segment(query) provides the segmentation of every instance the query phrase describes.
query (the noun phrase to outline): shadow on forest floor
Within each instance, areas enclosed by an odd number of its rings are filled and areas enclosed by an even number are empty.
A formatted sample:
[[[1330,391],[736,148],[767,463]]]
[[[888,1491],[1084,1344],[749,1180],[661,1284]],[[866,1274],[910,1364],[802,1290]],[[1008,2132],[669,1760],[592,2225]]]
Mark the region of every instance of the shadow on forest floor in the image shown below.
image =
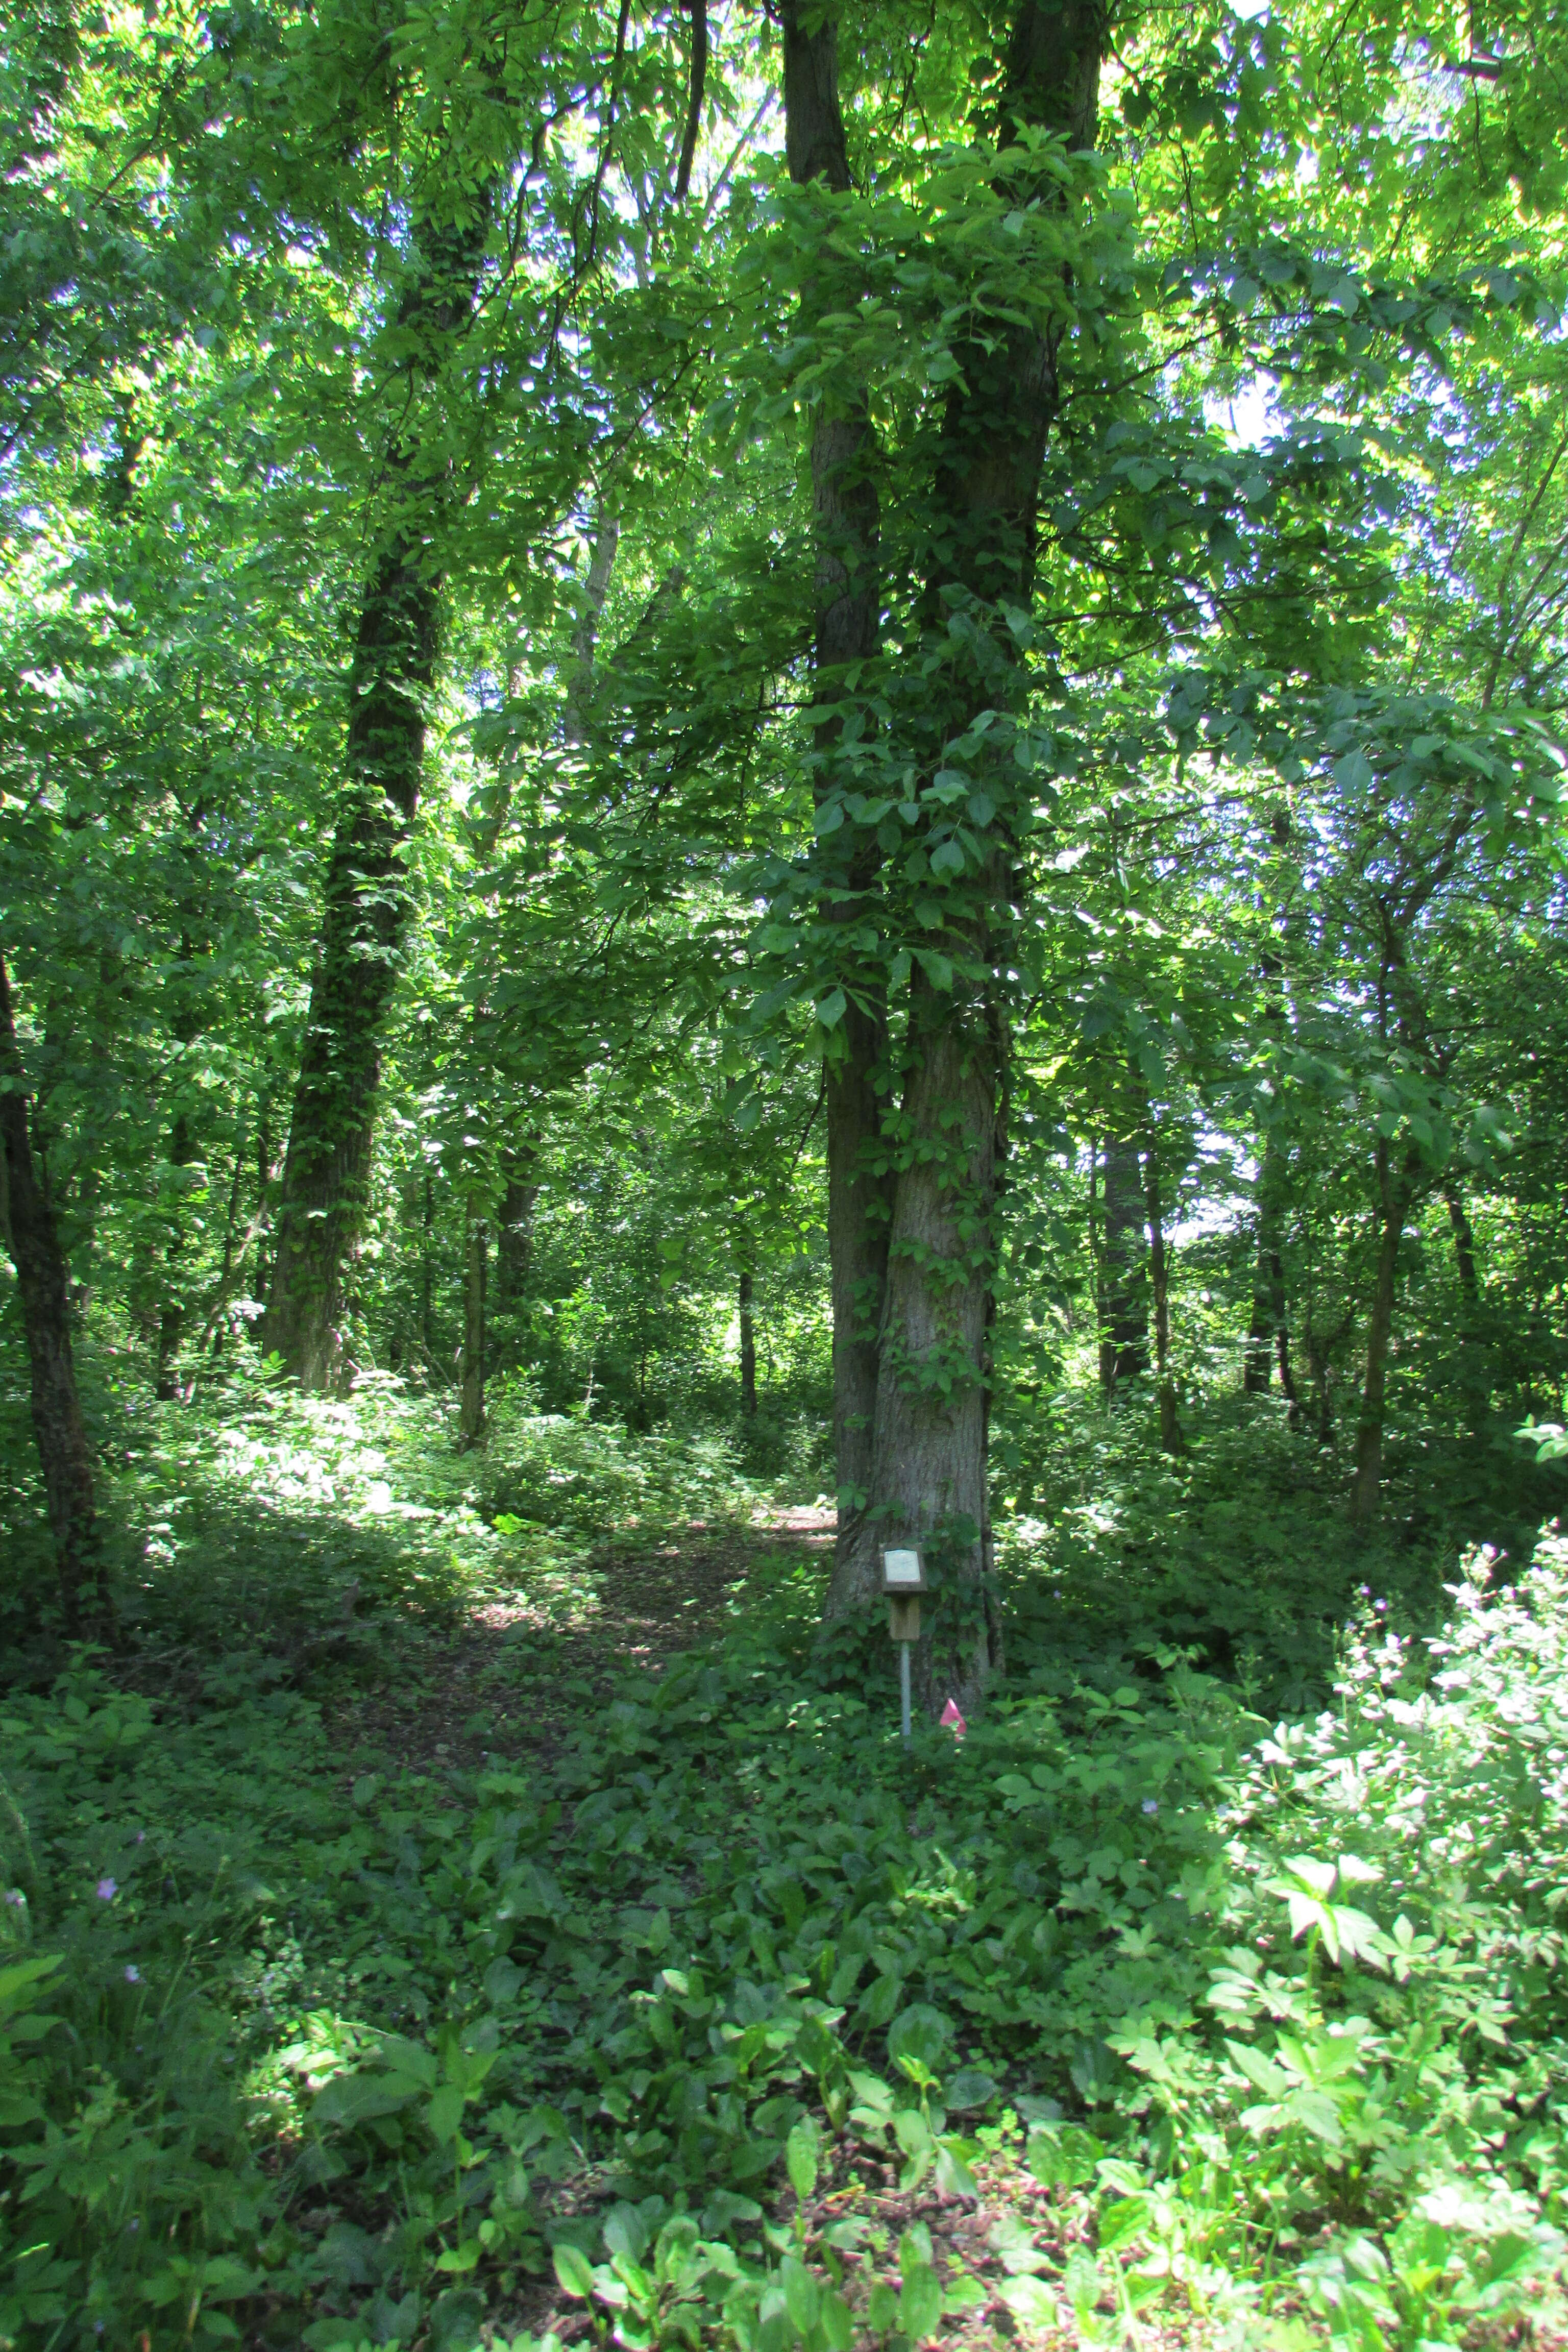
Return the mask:
[[[405,1769],[473,1771],[488,1762],[553,1761],[584,1716],[606,1704],[617,1679],[630,1668],[657,1672],[671,1655],[709,1643],[763,1593],[803,1574],[815,1583],[825,1578],[835,1523],[831,1512],[796,1507],[753,1524],[701,1522],[619,1536],[572,1580],[566,1601],[519,1592],[477,1602],[432,1649],[416,1683],[353,1692],[328,1707],[329,1725],[365,1745],[384,1743]]]

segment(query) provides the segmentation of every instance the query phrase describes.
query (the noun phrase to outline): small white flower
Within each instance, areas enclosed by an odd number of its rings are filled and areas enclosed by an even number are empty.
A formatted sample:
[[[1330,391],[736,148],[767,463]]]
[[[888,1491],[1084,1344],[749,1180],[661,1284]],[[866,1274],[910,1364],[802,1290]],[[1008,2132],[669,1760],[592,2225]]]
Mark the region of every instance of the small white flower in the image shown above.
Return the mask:
[[[128,1964],[124,1969],[124,1978],[126,1982],[132,1984],[139,1983],[142,1979],[139,1969],[134,1964]]]

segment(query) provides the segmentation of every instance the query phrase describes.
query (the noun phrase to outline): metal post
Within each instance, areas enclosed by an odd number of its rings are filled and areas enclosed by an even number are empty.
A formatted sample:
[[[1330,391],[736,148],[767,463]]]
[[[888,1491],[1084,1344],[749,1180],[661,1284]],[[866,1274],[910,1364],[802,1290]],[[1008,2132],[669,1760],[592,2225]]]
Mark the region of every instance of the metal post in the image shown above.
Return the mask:
[[[900,1675],[901,1727],[902,1744],[907,1749],[911,1744],[910,1664],[910,1644],[906,1641],[899,1643],[900,1665]]]

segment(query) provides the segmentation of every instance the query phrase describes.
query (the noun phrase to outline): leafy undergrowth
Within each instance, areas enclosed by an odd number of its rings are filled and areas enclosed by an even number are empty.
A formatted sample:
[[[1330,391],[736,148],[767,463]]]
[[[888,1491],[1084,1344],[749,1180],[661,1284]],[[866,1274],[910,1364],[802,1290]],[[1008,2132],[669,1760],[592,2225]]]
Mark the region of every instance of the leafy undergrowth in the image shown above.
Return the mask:
[[[1026,1653],[1101,1662],[1119,1651],[1131,1665],[1141,1645],[1161,1640],[1187,1648],[1272,1715],[1309,1713],[1328,1692],[1345,1622],[1363,1585],[1409,1627],[1429,1631],[1447,1607],[1443,1587],[1461,1552],[1479,1543],[1528,1559],[1538,1526],[1568,1507],[1568,1462],[1502,1422],[1461,1442],[1404,1424],[1391,1433],[1384,1510],[1374,1526],[1355,1529],[1347,1521],[1348,1464],[1340,1451],[1320,1447],[1309,1428],[1290,1426],[1283,1403],[1215,1390],[1190,1414],[1184,1452],[1174,1459],[1158,1451],[1152,1400],[1138,1390],[1117,1409],[1107,1410],[1086,1362],[1087,1383],[1029,1408],[1016,1441],[1003,1430],[996,1451],[1013,1460],[1007,1511],[998,1519],[998,1558],[1012,1584],[1013,1620]]]
[[[474,1464],[434,1450],[413,1408],[388,1395],[350,1410],[236,1398],[226,1437],[169,1474],[177,1415],[147,1440],[166,1493],[135,1648],[0,1700],[5,1949],[0,1956],[0,2344],[469,2349],[588,2340],[808,2352],[938,2341],[1393,2347],[1563,2341],[1553,2299],[1567,2168],[1568,1546],[1550,1538],[1517,1589],[1473,1560],[1436,1648],[1394,1635],[1368,1599],[1343,1643],[1334,1708],[1274,1728],[1177,1648],[1071,1670],[1024,1643],[1006,1692],[960,1744],[933,1728],[900,1752],[885,1650],[854,1683],[814,1632],[820,1533],[706,1511],[700,1533],[668,1459],[639,1486],[641,1527],[597,1554],[539,1507],[526,1539],[486,1519]]]

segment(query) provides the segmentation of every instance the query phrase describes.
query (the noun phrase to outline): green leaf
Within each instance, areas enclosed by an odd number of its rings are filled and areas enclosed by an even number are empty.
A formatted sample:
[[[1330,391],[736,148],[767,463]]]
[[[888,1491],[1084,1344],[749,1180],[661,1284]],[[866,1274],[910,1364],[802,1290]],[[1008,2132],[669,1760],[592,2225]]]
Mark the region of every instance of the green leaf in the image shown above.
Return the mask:
[[[427,2111],[429,2126],[437,2145],[443,2145],[454,2137],[459,2126],[465,2104],[464,2094],[458,2085],[448,2083],[441,2085],[430,2097]]]
[[[936,2332],[942,2315],[942,2294],[937,2273],[928,2262],[915,2264],[903,2277],[898,2301],[898,2321],[900,2330],[917,2343]]]
[[[866,2309],[867,2325],[874,2335],[887,2335],[899,2324],[900,2309],[899,2294],[884,2280],[874,2280],[868,2292]]]
[[[849,2305],[844,2295],[834,2287],[824,2287],[822,2294],[819,2323],[828,2352],[852,2352],[855,2339],[854,2317]]]
[[[816,2185],[818,2167],[818,2133],[814,2120],[808,2117],[798,2122],[789,2133],[785,2145],[786,2168],[791,2184],[798,2199],[804,2201],[811,2197]]]
[[[595,2289],[594,2271],[586,2257],[577,2247],[563,2242],[552,2248],[552,2262],[558,2284],[566,2294],[575,2300],[592,2300]]]
[[[792,2324],[805,2336],[817,2326],[820,2310],[821,2294],[817,2280],[801,2261],[792,2255],[785,2255],[782,2261],[780,2277],[786,2308]]]
[[[888,2054],[896,2063],[912,2059],[934,2074],[951,2037],[951,2029],[943,2014],[929,2004],[914,2004],[901,2012],[888,2032]]]
[[[1033,2276],[1016,2276],[1002,2282],[996,2289],[999,2297],[1024,2327],[1041,2333],[1054,2332],[1059,2324],[1057,2298],[1039,2278]]]
[[[1147,2195],[1140,2193],[1120,2199],[1102,2209],[1098,2218],[1097,2231],[1099,2248],[1102,2252],[1116,2251],[1147,2231],[1152,2202]]]

